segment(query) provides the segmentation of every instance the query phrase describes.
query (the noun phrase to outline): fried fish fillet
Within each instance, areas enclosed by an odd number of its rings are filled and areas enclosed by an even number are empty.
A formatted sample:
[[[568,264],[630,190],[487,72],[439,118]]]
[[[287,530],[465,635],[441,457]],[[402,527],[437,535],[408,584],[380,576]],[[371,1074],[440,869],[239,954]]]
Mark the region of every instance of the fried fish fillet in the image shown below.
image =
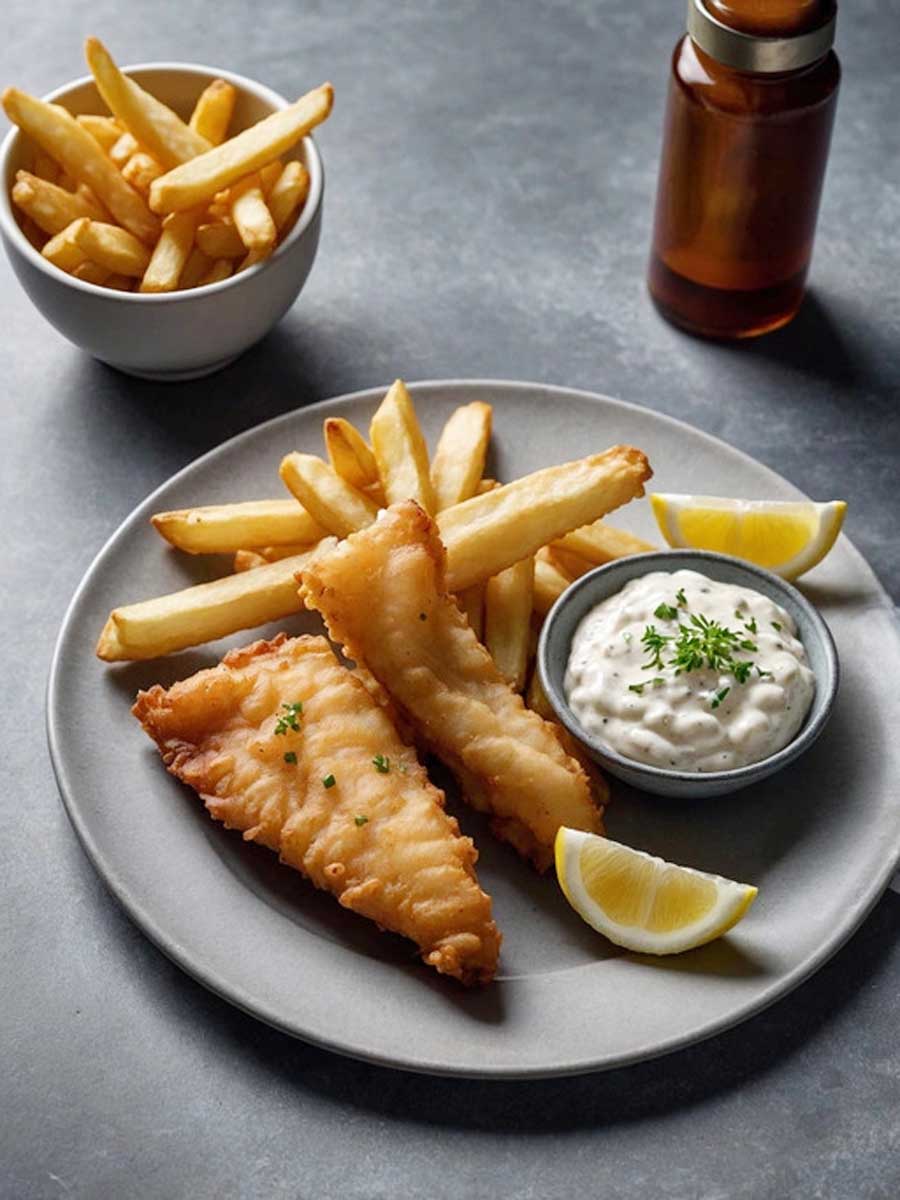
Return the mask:
[[[332,638],[387,691],[402,719],[409,722],[420,745],[440,757],[455,774],[468,802],[493,815],[492,828],[543,871],[550,864],[555,836],[561,825],[598,833],[602,824],[584,768],[566,752],[555,726],[526,708],[521,697],[510,689],[455,602],[445,591],[445,553],[433,522],[413,501],[394,504],[371,527],[352,535],[302,573],[300,590],[307,604],[323,613]]]
[[[159,748],[168,770],[200,793],[212,817],[277,852],[284,863],[302,872],[318,887],[334,894],[342,905],[416,942],[426,963],[468,984],[491,981],[496,967],[501,938],[491,917],[491,900],[480,888],[473,868],[478,852],[443,809],[443,794],[431,785],[413,750],[401,741],[384,708],[377,704],[364,684],[338,661],[324,637],[279,637],[230,652],[220,663],[164,690],[160,685],[139,694],[132,711]]]

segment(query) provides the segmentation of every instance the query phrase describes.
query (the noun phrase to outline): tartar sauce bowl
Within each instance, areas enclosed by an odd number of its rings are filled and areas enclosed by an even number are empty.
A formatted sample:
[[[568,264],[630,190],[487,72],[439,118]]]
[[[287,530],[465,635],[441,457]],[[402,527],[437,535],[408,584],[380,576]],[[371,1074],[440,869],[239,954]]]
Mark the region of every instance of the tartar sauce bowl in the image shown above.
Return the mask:
[[[560,597],[545,620],[538,646],[537,664],[546,697],[558,719],[589,755],[615,777],[642,791],[675,798],[704,798],[733,792],[766,778],[796,759],[818,739],[830,715],[839,684],[839,662],[832,635],[821,615],[795,587],[767,571],[730,556],[707,551],[675,550],[655,552],[614,561],[582,576]],[[712,580],[755,590],[785,610],[794,621],[816,683],[810,710],[798,732],[783,749],[748,765],[722,770],[686,771],[652,765],[626,757],[583,728],[566,700],[565,677],[574,637],[583,619],[599,604],[620,592],[631,581],[654,572],[674,572],[687,569],[706,576]]]
[[[324,183],[323,165],[313,138],[307,135],[284,159],[299,158],[310,172],[310,191],[298,220],[270,258],[216,284],[161,294],[121,292],[80,281],[45,260],[23,233],[10,195],[18,168],[31,169],[29,142],[19,130],[13,127],[0,148],[0,233],[15,274],[37,309],[63,336],[100,360],[129,374],[164,381],[197,378],[222,368],[263,337],[286,312],[301,291],[313,263],[319,239]],[[198,96],[212,79],[223,78],[238,89],[229,135],[237,132],[290,103],[284,97],[254,80],[218,68],[175,62],[158,62],[125,67],[126,73],[187,120]],[[62,105],[73,113],[107,113],[91,77],[83,77],[58,88],[43,99]]]

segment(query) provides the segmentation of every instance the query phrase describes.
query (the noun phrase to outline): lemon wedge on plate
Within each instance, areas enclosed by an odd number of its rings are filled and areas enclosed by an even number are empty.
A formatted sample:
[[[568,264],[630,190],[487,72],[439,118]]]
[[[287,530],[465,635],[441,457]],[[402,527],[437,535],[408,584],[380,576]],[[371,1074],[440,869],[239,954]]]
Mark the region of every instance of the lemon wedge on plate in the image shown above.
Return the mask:
[[[570,904],[587,923],[618,945],[636,952],[658,955],[676,953],[697,947],[722,935],[742,918],[757,895],[757,888],[686,867],[682,867],[599,836],[561,826],[555,840],[556,873],[563,891]]]
[[[745,559],[786,579],[794,579],[820,562],[831,549],[841,529],[847,505],[844,501],[814,502],[754,501],[697,495],[654,493],[650,498],[654,514],[663,536],[671,547],[711,550]]]

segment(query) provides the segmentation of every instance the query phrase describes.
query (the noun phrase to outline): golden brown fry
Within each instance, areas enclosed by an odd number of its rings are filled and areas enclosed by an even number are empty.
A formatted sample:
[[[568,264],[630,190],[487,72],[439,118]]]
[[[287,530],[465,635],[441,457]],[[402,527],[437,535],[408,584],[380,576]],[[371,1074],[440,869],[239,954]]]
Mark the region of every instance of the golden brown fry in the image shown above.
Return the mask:
[[[113,216],[98,199],[89,186],[84,183],[77,183],[74,194],[90,211],[91,219],[112,222]]]
[[[196,103],[190,119],[190,128],[206,140],[210,146],[218,145],[224,140],[231,120],[236,99],[236,89],[229,83],[221,79],[214,79],[202,92]]]
[[[516,691],[522,691],[525,682],[530,644],[530,625],[533,601],[534,558],[531,557],[510,567],[488,580],[485,589],[484,643],[489,651],[500,673]]]
[[[89,220],[75,223],[73,235],[75,241],[89,259],[112,272],[123,275],[141,277],[147,269],[151,255],[145,244],[126,230],[114,225]]]
[[[379,483],[378,467],[372,451],[358,430],[346,418],[325,418],[323,429],[323,436],[329,460],[334,470],[352,486],[358,489],[364,489]]]
[[[86,261],[87,256],[76,240],[76,235],[82,226],[89,223],[89,218],[79,218],[72,222],[48,241],[42,249],[42,256],[62,270],[68,272],[72,272]]]
[[[20,227],[23,233],[32,246],[40,253],[47,240],[47,234],[36,222],[24,214],[20,222]]]
[[[329,115],[333,101],[333,90],[331,84],[325,84],[302,97],[286,109],[275,112],[221,145],[173,169],[152,184],[149,203],[154,212],[165,212],[193,207],[197,203],[210,200],[219,191],[282,155]]]
[[[456,409],[445,424],[431,464],[431,474],[438,512],[470,498],[475,494],[482,477],[491,432],[492,410],[489,404],[476,401]]]
[[[55,159],[39,148],[34,155],[32,167],[33,174],[44,181],[62,186],[60,182],[60,169]]]
[[[238,573],[256,568],[256,567],[265,565],[269,561],[262,555],[253,550],[240,550],[235,553],[233,565],[234,572]]]
[[[232,224],[216,223],[206,223],[200,225],[197,231],[196,238],[197,245],[208,256],[213,259],[230,258],[243,258],[246,254],[246,248],[236,228]]]
[[[551,550],[563,552],[563,562],[566,555],[574,555],[595,567],[619,558],[654,551],[657,547],[626,531],[611,526],[600,520],[575,530],[553,544]]]
[[[325,537],[326,532],[295,499],[275,499],[218,505],[156,513],[151,518],[151,522],[158,533],[175,547],[191,554],[232,553],[248,547],[286,545],[308,546]]]
[[[268,247],[258,248],[248,251],[246,255],[235,268],[234,274],[239,273],[266,260],[272,254],[273,245]]]
[[[238,550],[235,554],[234,563],[234,571],[240,571],[277,561],[303,553],[311,547],[306,544],[288,544],[290,545],[269,546]]]
[[[196,228],[203,211],[199,208],[175,214],[171,214],[164,220],[162,233],[155,247],[142,279],[139,290],[144,293],[159,293],[172,291],[177,288],[193,245]]]
[[[303,554],[258,569],[200,584],[169,595],[114,609],[101,634],[96,650],[97,656],[106,661],[142,660],[156,657],[286,617],[300,610],[295,574],[310,564],[314,556],[333,547],[336,543],[327,539],[317,547]]]
[[[286,456],[281,463],[280,472],[283,482],[322,529],[338,537],[343,537],[373,522],[378,512],[378,506],[359,491],[352,487],[327,464],[315,456],[295,452]]]
[[[634,447],[616,446],[602,453],[559,466],[547,468],[443,511],[437,518],[440,534],[448,553],[448,585],[454,593],[536,553],[541,546],[643,494],[643,484],[652,474],[645,455]]]
[[[92,136],[69,113],[55,105],[48,104],[14,88],[6,88],[2,98],[7,116],[58,161],[72,178],[81,183],[87,184],[119,223],[143,241],[154,243],[159,232],[159,221],[149,210],[140,194],[128,184]]]
[[[179,282],[179,289],[188,289],[198,286],[201,280],[207,275],[211,268],[213,262],[195,245],[186,263]]]
[[[370,426],[370,439],[387,505],[412,498],[429,514],[434,513],[436,506],[435,494],[431,481],[427,447],[417,418],[412,400],[402,380],[397,379],[391,387],[373,417]]]
[[[71,272],[74,278],[97,285],[105,285],[113,274],[109,269],[97,263],[88,260],[75,267]]]
[[[75,119],[98,143],[104,151],[108,153],[124,131],[114,117],[89,114],[78,114]]]
[[[284,168],[280,159],[276,159],[262,167],[258,173],[261,189],[268,205],[268,198],[275,184],[281,175]]]
[[[214,283],[220,282],[230,277],[234,269],[233,261],[223,258],[214,261],[208,271],[198,281],[197,286],[205,286]]]
[[[138,142],[130,132],[126,130],[121,133],[108,152],[112,162],[121,170],[133,155],[139,152],[140,148]]]
[[[308,194],[310,185],[310,175],[305,166],[297,160],[291,160],[285,165],[267,198],[267,202],[274,221],[279,232],[285,229],[289,221],[302,206]]]
[[[89,205],[77,194],[72,194],[21,169],[17,173],[12,192],[13,202],[24,212],[46,233],[53,236],[81,217],[91,218],[96,215]]]
[[[555,602],[571,583],[572,579],[559,568],[542,550],[535,557],[534,567],[533,604],[535,612],[543,617],[549,612]]]
[[[556,721],[556,716],[548,701],[541,682],[539,670],[534,666],[526,695],[526,706],[548,721]]]
[[[146,151],[136,151],[127,161],[121,169],[123,177],[134,187],[142,193],[148,192],[151,183],[163,173],[163,168]]]
[[[91,37],[85,42],[85,54],[98,90],[111,111],[149,153],[165,168],[175,167],[209,150],[212,146],[203,136],[186,124],[170,109],[120,71],[104,46],[98,39]]]
[[[275,224],[266,205],[259,174],[254,174],[231,189],[231,201],[230,214],[235,228],[248,251],[270,250],[274,245],[277,235]]]

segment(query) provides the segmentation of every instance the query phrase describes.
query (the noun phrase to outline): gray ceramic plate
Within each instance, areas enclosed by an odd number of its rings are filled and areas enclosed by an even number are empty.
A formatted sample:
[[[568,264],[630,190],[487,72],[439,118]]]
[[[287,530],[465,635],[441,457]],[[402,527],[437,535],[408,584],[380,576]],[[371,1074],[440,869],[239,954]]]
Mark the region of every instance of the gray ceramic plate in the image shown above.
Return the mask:
[[[252,634],[155,662],[107,669],[92,656],[95,639],[111,606],[183,587],[222,568],[211,560],[188,560],[166,549],[146,520],[157,509],[278,495],[277,463],[289,448],[321,452],[321,419],[337,413],[365,426],[382,392],[373,390],[293,412],[228,442],[176,475],[128,517],[91,566],[66,615],[51,671],[48,700],[50,746],[64,802],[85,849],[118,901],[166,954],[213,991],[276,1027],[342,1053],[411,1070],[472,1076],[519,1077],[575,1073],[635,1062],[695,1042],[746,1019],[797,985],[831,955],[858,925],[890,879],[900,848],[898,701],[890,681],[900,677],[900,640],[886,596],[862,557],[845,538],[802,585],[832,628],[844,667],[840,694],[826,734],[802,760],[765,782],[730,797],[685,806],[618,790],[608,818],[609,836],[676,861],[759,885],[760,896],[747,918],[728,938],[677,958],[650,961],[613,949],[569,910],[552,877],[540,879],[493,839],[469,810],[450,802],[482,851],[479,873],[505,937],[500,975],[492,987],[468,993],[415,963],[407,945],[343,910],[273,858],[211,822],[196,797],[169,777],[127,708],[137,688],[184,677]],[[795,499],[799,492],[767,469],[717,440],[647,410],[583,393],[527,384],[460,382],[421,384],[411,389],[431,444],[454,406],[480,397],[494,404],[496,446],[492,472],[505,479],[618,441],[632,442],[649,453],[659,490]],[[617,516],[619,523],[657,541],[646,501]],[[295,632],[313,626],[298,619],[284,624]]]

